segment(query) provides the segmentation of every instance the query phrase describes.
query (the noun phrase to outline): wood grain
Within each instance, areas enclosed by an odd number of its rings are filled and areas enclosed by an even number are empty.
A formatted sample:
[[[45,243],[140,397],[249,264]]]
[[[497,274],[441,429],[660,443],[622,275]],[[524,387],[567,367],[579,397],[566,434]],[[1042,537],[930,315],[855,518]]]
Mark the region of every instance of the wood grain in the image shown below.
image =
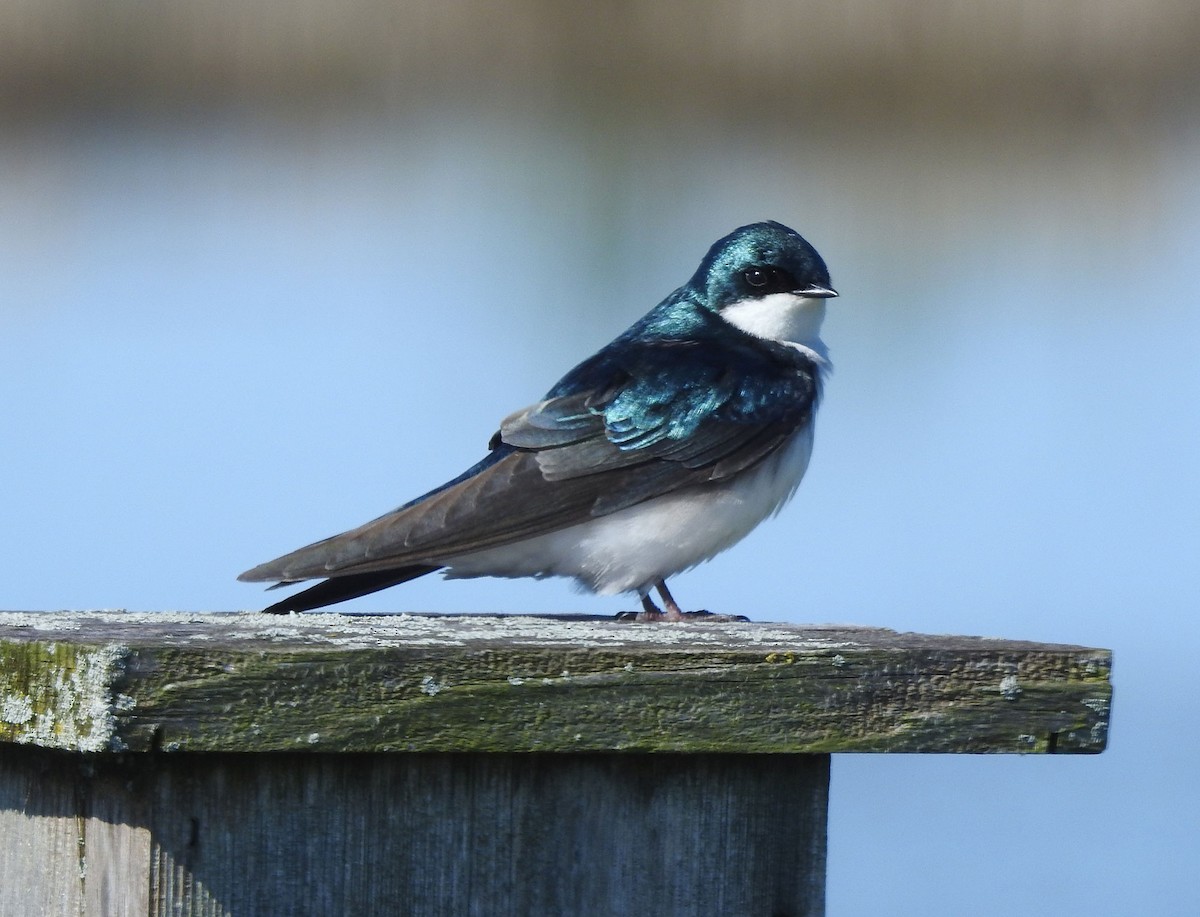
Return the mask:
[[[1107,744],[1111,653],[1097,649],[984,638],[903,634],[878,629],[742,623],[639,624],[576,618],[305,615],[280,618],[255,614],[0,614],[0,740],[81,751],[529,751],[1096,753]]]
[[[23,915],[430,915],[624,914],[819,917],[823,912],[830,752],[1099,752],[1107,738],[1111,655],[1105,650],[969,637],[935,637],[873,629],[740,623],[637,624],[578,618],[200,614],[0,613],[0,917]]]
[[[798,917],[823,913],[829,756],[817,755],[440,754],[197,754],[81,755],[0,745],[0,875],[0,915],[98,915],[404,915],[420,917],[558,914],[578,916],[627,914]]]

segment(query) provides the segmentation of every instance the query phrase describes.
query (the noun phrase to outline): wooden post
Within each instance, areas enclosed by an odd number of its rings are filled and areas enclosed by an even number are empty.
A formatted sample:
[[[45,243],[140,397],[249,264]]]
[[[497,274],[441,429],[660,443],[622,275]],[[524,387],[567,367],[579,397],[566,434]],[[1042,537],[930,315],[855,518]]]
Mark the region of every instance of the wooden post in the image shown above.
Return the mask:
[[[73,613],[2,613],[0,628],[0,916],[35,914],[360,915],[822,915],[829,753],[841,751],[1095,753],[1105,748],[1111,655],[1103,650],[964,637],[933,637],[870,629],[744,624],[643,625],[579,618]]]

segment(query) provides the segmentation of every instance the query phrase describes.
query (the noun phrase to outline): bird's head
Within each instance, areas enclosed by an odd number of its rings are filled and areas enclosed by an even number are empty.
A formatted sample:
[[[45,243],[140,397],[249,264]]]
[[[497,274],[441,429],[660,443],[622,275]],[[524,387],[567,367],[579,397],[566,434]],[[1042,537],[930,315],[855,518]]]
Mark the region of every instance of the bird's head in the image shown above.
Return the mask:
[[[827,266],[815,249],[795,231],[777,222],[769,221],[743,226],[716,242],[708,252],[688,286],[699,302],[739,328],[760,337],[810,346],[819,342],[819,333],[827,299],[838,296],[832,288]]]

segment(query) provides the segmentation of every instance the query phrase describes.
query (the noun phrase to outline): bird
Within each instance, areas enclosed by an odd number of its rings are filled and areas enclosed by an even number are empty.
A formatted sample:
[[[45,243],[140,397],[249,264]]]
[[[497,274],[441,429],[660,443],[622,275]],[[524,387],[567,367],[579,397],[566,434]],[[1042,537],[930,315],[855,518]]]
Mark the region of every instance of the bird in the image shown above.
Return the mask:
[[[274,582],[272,589],[318,578],[322,580],[264,609],[279,614],[313,610],[388,588],[440,570],[445,577],[570,577],[581,589],[602,595],[635,594],[642,604],[637,621],[682,621],[710,612],[683,612],[665,582],[730,547],[791,500],[808,466],[813,445],[814,420],[830,361],[820,334],[827,301],[837,295],[822,257],[799,233],[775,221],[745,224],[712,245],[691,278],[604,347],[566,373],[540,400],[505,417],[491,438],[486,456],[465,472],[379,518],[256,566],[237,577],[246,582]]]

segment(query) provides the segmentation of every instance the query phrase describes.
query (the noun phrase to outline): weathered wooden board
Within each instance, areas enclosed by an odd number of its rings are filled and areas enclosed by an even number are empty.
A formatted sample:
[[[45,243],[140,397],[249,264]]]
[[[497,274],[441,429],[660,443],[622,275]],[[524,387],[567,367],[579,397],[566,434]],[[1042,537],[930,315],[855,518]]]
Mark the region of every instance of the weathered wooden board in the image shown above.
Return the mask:
[[[402,915],[406,917],[563,915],[598,917],[643,914],[661,917],[818,917],[823,911],[829,755],[434,754],[79,754],[0,744],[0,916],[48,915],[179,915],[281,917],[300,915]]]
[[[854,627],[803,627],[756,623],[641,624],[576,618],[228,614],[24,613],[0,613],[0,741],[79,751],[466,751],[485,752],[588,751],[723,752],[928,752],[1095,753],[1105,748],[1109,715],[1111,655],[1107,650],[970,637],[928,636]]]

